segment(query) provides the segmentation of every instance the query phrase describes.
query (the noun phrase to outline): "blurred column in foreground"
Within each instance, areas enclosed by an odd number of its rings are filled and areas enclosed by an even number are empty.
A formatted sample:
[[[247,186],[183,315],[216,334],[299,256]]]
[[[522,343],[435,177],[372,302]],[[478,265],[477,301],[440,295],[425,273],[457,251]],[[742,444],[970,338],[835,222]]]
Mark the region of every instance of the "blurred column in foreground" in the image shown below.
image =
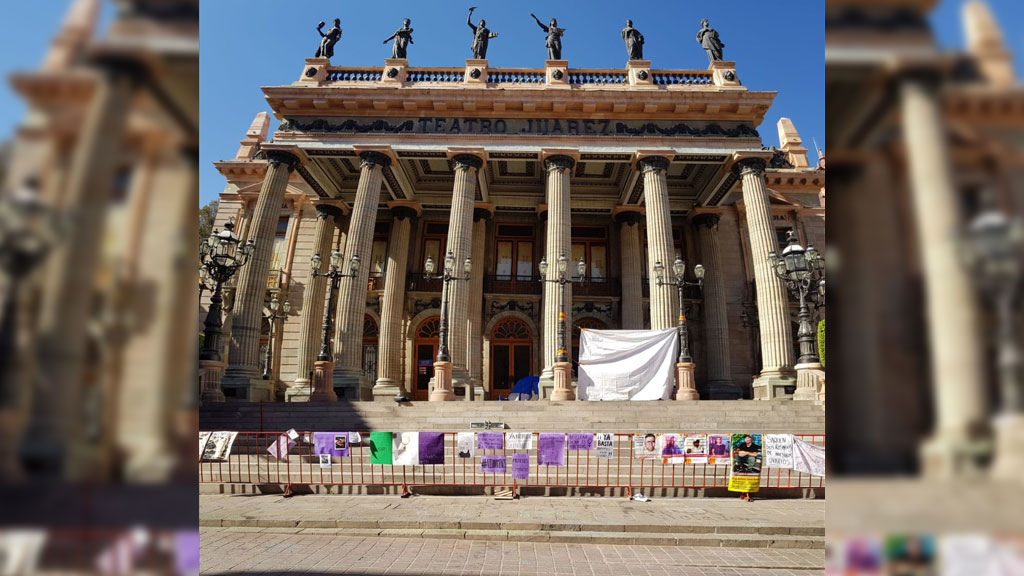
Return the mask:
[[[707,341],[707,386],[710,399],[733,399],[742,398],[742,392],[732,385],[730,366],[730,355],[725,286],[719,247],[718,230],[719,214],[703,213],[696,216],[692,222],[697,229],[703,264],[707,270],[703,289],[704,303],[705,332]]]

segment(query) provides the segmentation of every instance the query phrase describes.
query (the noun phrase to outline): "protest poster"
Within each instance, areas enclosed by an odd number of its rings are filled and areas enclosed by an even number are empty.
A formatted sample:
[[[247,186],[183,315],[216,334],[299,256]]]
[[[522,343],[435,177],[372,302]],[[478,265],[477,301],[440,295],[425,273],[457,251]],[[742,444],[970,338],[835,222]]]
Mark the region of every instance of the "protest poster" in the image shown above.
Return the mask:
[[[199,432],[199,450],[198,457],[202,458],[206,445],[210,437],[211,432]]]
[[[321,469],[327,469],[331,468],[332,463],[331,459],[331,455],[327,453],[322,453],[324,454],[319,454],[319,465]]]
[[[533,448],[532,441],[533,434],[529,432],[510,432],[506,434],[506,440],[507,448],[511,450],[529,450]]]
[[[691,434],[685,434],[684,444],[685,464],[708,464],[709,458],[708,435],[701,433]]]
[[[458,458],[472,458],[474,455],[474,432],[459,432],[457,435],[457,442]]]
[[[564,466],[565,455],[566,437],[564,433],[539,433],[538,465],[555,466]]]
[[[505,474],[506,470],[506,456],[502,455],[483,455],[481,458],[481,473]]]
[[[293,440],[294,441],[298,441],[299,437],[299,435],[297,431],[293,428],[289,429],[286,433],[289,439]]]
[[[708,460],[710,464],[730,464],[730,437],[726,434],[712,434],[708,436],[708,450],[709,456]]]
[[[882,549],[881,542],[876,536],[866,536],[849,539],[846,543],[846,568],[849,572],[860,576],[877,575],[882,575]]]
[[[653,433],[635,434],[633,437],[633,452],[634,458],[656,458],[660,457],[659,446],[658,448],[659,440],[658,435]]]
[[[418,432],[419,458],[419,463],[422,465],[444,464],[444,434],[440,432]]]
[[[793,445],[793,469],[797,471],[821,477],[825,477],[825,448],[811,444],[799,438],[794,438]]]
[[[684,464],[683,451],[684,438],[682,434],[667,433],[661,435],[660,452],[661,457],[666,461],[672,464]]]
[[[226,461],[230,455],[231,450],[238,433],[229,431],[218,431],[211,433],[206,445],[202,458],[203,460]]]
[[[763,434],[764,454],[764,466],[767,468],[786,468],[790,469],[794,467],[794,437],[789,434]]]
[[[348,444],[349,436],[347,432],[313,432],[313,453],[317,455],[328,455],[332,456],[345,457],[349,456],[349,448]]]
[[[278,436],[276,440],[268,446],[267,451],[268,453],[279,461],[287,458],[289,450],[296,445],[296,442],[290,438],[286,433]]]
[[[419,465],[418,457],[419,455],[418,442],[419,436],[417,432],[396,433],[393,438],[392,457],[393,461],[393,465]]]
[[[362,442],[361,438],[361,434],[358,432],[349,432],[348,435],[349,444],[359,444]]]
[[[393,440],[393,432],[370,432],[370,441],[371,464],[389,465],[393,464],[392,456]]]
[[[596,433],[596,441],[595,456],[600,459],[609,459],[613,458],[614,450],[614,437],[613,433]]]
[[[499,432],[496,433],[482,432],[477,434],[477,448],[481,450],[501,450],[503,447],[503,433]]]
[[[728,487],[728,491],[747,492],[757,492],[759,488],[760,474],[762,466],[762,447],[760,434],[731,434],[731,443],[732,464]]]
[[[568,447],[569,450],[579,450],[588,451],[593,450],[593,433],[569,433],[567,437]]]
[[[513,479],[521,480],[525,480],[529,478],[530,461],[528,453],[517,453],[512,455],[512,475]]]

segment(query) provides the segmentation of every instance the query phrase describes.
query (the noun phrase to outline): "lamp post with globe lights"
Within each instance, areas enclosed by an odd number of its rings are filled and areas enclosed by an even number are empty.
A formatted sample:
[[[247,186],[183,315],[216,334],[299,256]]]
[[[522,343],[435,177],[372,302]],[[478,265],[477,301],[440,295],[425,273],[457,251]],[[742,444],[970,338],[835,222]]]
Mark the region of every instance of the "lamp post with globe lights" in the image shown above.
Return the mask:
[[[344,259],[343,254],[336,250],[331,253],[329,261],[329,268],[327,272],[320,272],[323,264],[322,259],[319,253],[314,254],[310,262],[313,278],[322,277],[329,281],[328,302],[322,327],[321,348],[314,364],[313,379],[313,390],[310,396],[310,401],[320,401],[333,402],[337,400],[337,395],[333,388],[333,371],[334,365],[331,352],[331,337],[339,283],[341,278],[349,277],[353,278],[357,277],[360,266],[360,260],[358,255],[353,255],[349,263],[349,270],[347,274],[341,271]]]
[[[699,400],[699,394],[696,389],[694,374],[694,363],[689,349],[687,320],[685,310],[685,286],[690,285],[702,287],[705,273],[704,267],[700,264],[694,265],[694,272],[697,282],[686,282],[685,277],[686,264],[678,255],[672,265],[672,271],[675,278],[674,282],[665,279],[665,268],[661,261],[656,261],[654,268],[657,285],[676,286],[679,300],[679,355],[677,359],[676,369],[677,381],[676,400]]]
[[[204,339],[199,361],[201,373],[201,402],[223,402],[225,398],[220,386],[224,365],[221,355],[223,285],[243,266],[250,260],[255,246],[253,239],[240,246],[240,239],[233,233],[234,225],[233,221],[228,221],[222,231],[215,231],[200,247],[200,260],[206,276],[213,281],[214,286],[207,315],[204,324]]]
[[[472,266],[471,259],[467,257],[463,264],[463,276],[456,276],[455,268],[456,264],[453,252],[449,250],[444,259],[442,274],[435,276],[436,264],[429,255],[424,264],[425,278],[434,280],[438,279],[442,280],[442,303],[439,334],[438,351],[434,365],[435,385],[429,396],[429,401],[451,401],[455,399],[452,381],[452,365],[448,347],[448,309],[449,283],[456,281],[469,281]]]
[[[794,231],[790,230],[787,235],[787,244],[780,257],[774,252],[769,253],[768,258],[771,268],[782,281],[792,295],[798,298],[799,304],[797,341],[798,339],[799,355],[795,368],[798,374],[796,391],[793,400],[817,400],[819,376],[823,371],[817,351],[817,342],[816,333],[812,326],[810,305],[824,304],[825,287],[824,276],[825,261],[813,246],[808,245],[807,249],[800,245]]]
[[[279,299],[278,294],[274,294],[269,302],[268,307],[270,313],[267,317],[269,322],[269,332],[267,349],[263,374],[262,376],[264,380],[269,380],[273,379],[273,355],[274,337],[277,330],[277,323],[287,317],[291,306],[290,301],[286,298],[283,303]],[[277,388],[272,382],[272,390]]]
[[[558,341],[553,369],[554,375],[554,388],[551,394],[551,401],[566,401],[576,399],[571,386],[571,372],[572,366],[569,358],[566,340],[565,291],[565,284],[576,281],[582,282],[586,272],[586,262],[581,258],[576,264],[576,270],[577,274],[575,278],[567,277],[568,267],[568,260],[564,253],[560,253],[556,263],[556,277],[548,278],[549,265],[543,257],[538,266],[541,282],[560,284],[559,297],[559,312],[557,333]]]

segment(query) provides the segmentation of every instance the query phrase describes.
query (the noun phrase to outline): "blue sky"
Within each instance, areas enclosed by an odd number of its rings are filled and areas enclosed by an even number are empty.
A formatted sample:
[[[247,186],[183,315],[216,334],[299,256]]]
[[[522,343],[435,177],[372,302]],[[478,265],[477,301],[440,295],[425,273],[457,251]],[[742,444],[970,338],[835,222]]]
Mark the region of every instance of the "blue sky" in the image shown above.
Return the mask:
[[[646,37],[645,55],[656,68],[706,68],[707,60],[694,38],[701,19],[707,16],[723,38],[726,59],[737,61],[739,77],[750,89],[780,92],[760,129],[765,144],[778,144],[775,123],[781,115],[792,118],[809,149],[813,138],[824,143],[823,34],[823,0],[794,0],[770,5],[760,0],[736,0],[731,2],[655,1],[635,5],[619,0],[570,0],[561,2],[473,0],[479,7],[473,18],[487,18],[489,27],[501,35],[492,41],[488,57],[493,67],[541,67],[544,59],[543,34],[528,15],[532,10],[544,21],[555,16],[566,30],[563,53],[572,67],[615,68],[624,66],[625,52],[618,32],[629,17]],[[381,42],[400,26],[402,17],[411,17],[415,42],[409,53],[412,66],[459,66],[469,56],[470,34],[464,23],[468,4],[435,0],[404,0],[369,2],[258,0],[206,0],[201,3],[201,101],[200,202],[215,199],[225,184],[211,162],[232,157],[254,114],[267,108],[259,86],[290,83],[298,77],[304,57],[311,56],[317,45],[316,22],[341,17],[344,34],[332,62],[337,65],[381,65],[391,50]],[[19,23],[4,30],[5,50],[0,51],[0,71],[31,70],[40,64],[71,0],[48,0],[40,2],[16,2],[4,7],[8,22]],[[1001,23],[1020,75],[1024,78],[1024,39],[1019,22],[1024,22],[1024,3],[1019,0],[988,0]],[[943,0],[932,16],[938,43],[952,49],[963,44],[959,16],[962,0]],[[0,139],[7,139],[25,114],[24,105],[5,83],[0,88]],[[110,20],[111,2],[105,2],[104,20]]]

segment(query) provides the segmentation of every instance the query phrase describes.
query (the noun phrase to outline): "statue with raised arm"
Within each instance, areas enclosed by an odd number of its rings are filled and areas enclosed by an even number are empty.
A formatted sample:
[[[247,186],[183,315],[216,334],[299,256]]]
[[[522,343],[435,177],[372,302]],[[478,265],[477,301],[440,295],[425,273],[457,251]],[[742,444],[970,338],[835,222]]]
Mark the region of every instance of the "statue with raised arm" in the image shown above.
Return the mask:
[[[561,60],[562,47],[561,38],[566,29],[557,28],[557,20],[553,18],[550,21],[548,26],[545,26],[532,12],[531,15],[542,30],[547,33],[546,44],[549,60]]]
[[[724,44],[720,41],[719,36],[716,30],[709,28],[709,23],[707,19],[703,19],[701,23],[701,28],[697,35],[696,40],[706,52],[711,62],[722,61]]]
[[[472,14],[477,7],[470,7],[467,19],[467,25],[473,30],[474,36],[474,40],[472,46],[473,55],[474,59],[486,59],[486,55],[489,43],[489,39],[498,37],[498,33],[492,33],[485,27],[485,20],[481,19],[475,27],[471,21]]]
[[[403,20],[403,26],[388,38],[383,41],[383,45],[390,41],[394,40],[392,51],[392,58],[397,59],[406,59],[407,55],[407,48],[409,44],[413,43],[412,36],[413,29],[410,26],[411,20],[407,18]]]
[[[629,60],[643,60],[643,51],[644,37],[638,30],[634,28],[632,20],[627,20],[625,28],[621,31],[621,35],[625,43]]]
[[[320,45],[315,54],[315,58],[332,58],[335,44],[340,40],[342,33],[340,26],[340,19],[335,18],[333,22],[334,26],[325,34],[322,29],[326,22],[320,21],[317,27],[318,32],[322,38]]]

